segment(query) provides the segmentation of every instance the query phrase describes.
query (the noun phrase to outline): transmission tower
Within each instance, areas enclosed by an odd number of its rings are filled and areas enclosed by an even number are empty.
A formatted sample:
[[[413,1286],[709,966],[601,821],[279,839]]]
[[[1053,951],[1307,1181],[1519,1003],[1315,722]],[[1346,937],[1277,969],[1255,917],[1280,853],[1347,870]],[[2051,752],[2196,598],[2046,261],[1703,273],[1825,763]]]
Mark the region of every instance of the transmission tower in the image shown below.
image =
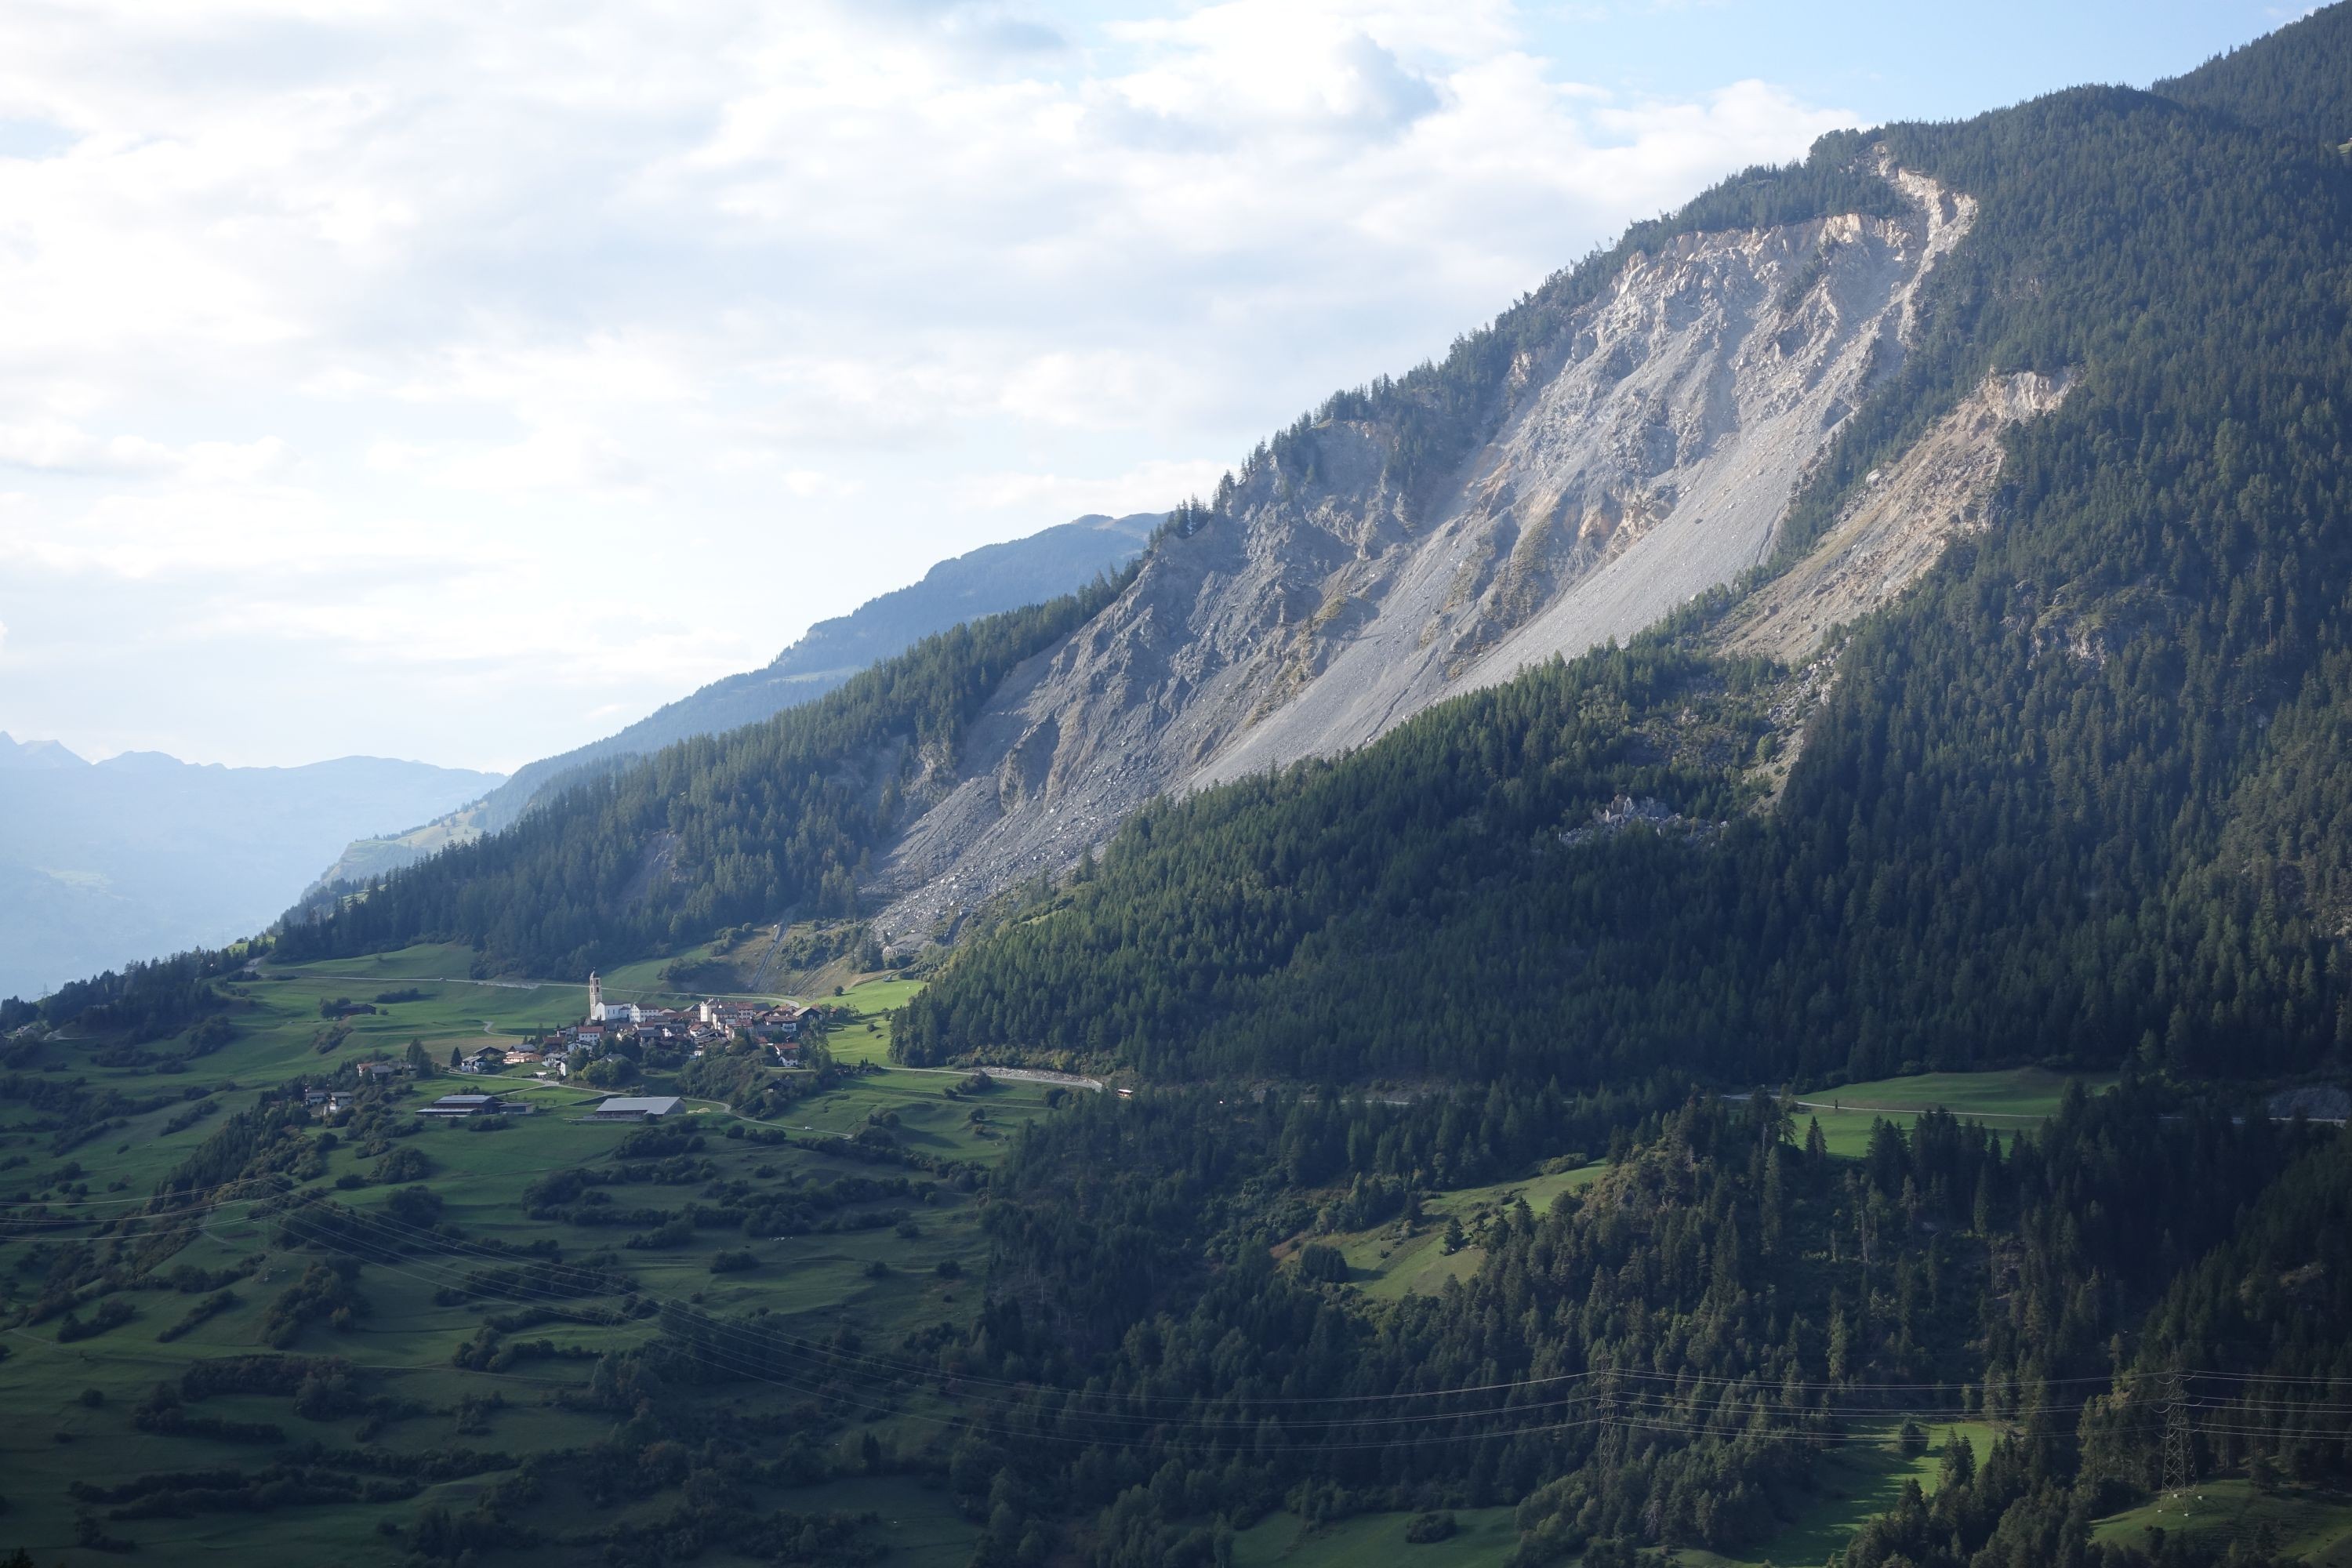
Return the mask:
[[[2184,1378],[2176,1371],[2164,1381],[2163,1489],[2168,1493],[2179,1493],[2189,1483],[2191,1454],[2191,1434],[2189,1402]]]

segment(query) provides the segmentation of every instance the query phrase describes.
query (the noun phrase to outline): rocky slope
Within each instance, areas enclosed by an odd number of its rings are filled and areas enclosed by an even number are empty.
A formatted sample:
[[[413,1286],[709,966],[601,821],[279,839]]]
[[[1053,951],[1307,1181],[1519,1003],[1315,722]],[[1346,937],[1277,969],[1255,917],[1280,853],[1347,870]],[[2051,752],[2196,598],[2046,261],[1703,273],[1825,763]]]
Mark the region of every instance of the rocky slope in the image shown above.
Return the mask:
[[[967,739],[958,769],[925,781],[930,802],[875,878],[882,930],[898,942],[951,934],[959,917],[1017,879],[1064,868],[1150,797],[1362,744],[1437,700],[1507,679],[1528,664],[1625,637],[1766,559],[1795,489],[1867,389],[1902,364],[1924,280],[1969,227],[1972,203],[1891,166],[1883,172],[1906,197],[1896,216],[1847,215],[1762,229],[1689,235],[1629,262],[1540,353],[1524,353],[1510,368],[1495,431],[1420,501],[1392,482],[1398,431],[1377,421],[1333,416],[1313,425],[1281,461],[1260,453],[1207,525],[1165,542],[1119,603],[1009,681]]]
[[[2054,409],[2068,391],[2068,381],[2025,372],[1989,377],[1974,395],[1944,416],[1894,465],[1868,476],[1863,492],[1799,563],[1742,601],[1723,628],[1719,644],[1730,652],[1765,655],[1786,664],[1811,657],[1833,630],[1889,602],[1929,568],[1953,536],[1990,527],[1989,507],[2002,464],[2000,436],[2011,424]]]

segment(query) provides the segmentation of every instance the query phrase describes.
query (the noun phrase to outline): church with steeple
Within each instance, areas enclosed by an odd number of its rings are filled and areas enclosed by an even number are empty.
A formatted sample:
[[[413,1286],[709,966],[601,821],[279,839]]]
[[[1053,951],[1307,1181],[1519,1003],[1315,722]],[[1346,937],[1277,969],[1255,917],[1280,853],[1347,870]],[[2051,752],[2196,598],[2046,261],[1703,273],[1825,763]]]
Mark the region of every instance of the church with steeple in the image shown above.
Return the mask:
[[[588,1021],[592,1023],[630,1024],[636,1022],[639,1009],[631,1004],[604,1002],[600,976],[593,971],[588,980]]]

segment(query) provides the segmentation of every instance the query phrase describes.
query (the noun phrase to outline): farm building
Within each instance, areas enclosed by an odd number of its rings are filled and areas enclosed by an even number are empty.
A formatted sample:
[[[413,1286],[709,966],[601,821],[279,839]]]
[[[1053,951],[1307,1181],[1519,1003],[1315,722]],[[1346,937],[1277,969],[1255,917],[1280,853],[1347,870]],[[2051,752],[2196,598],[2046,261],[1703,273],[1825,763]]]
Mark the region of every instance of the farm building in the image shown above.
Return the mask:
[[[418,1109],[415,1114],[433,1117],[454,1117],[503,1114],[507,1110],[498,1096],[479,1094],[454,1094],[441,1097],[431,1104]]]
[[[682,1104],[679,1097],[621,1097],[609,1099],[602,1102],[592,1114],[593,1120],[639,1121],[655,1120],[675,1113]]]

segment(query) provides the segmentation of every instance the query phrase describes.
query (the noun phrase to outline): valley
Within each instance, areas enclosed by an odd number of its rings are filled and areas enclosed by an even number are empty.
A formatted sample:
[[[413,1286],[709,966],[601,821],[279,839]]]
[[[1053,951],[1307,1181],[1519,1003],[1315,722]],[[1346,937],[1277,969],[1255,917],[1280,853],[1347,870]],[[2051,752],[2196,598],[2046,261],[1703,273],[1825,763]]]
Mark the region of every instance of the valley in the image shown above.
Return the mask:
[[[1556,273],[1426,363],[1335,392],[1142,530],[1081,531],[1118,568],[919,636],[814,699],[611,748],[512,817],[214,944],[0,1001],[0,1379],[8,1531],[71,1566],[210,1545],[435,1568],[548,1563],[1171,1568],[1369,1561],[1551,1568],[2275,1568],[2344,1561],[2352,1512],[2352,3],[2146,88],[2075,87],[1977,115],[1822,132],[1801,161],[1740,171]]]

